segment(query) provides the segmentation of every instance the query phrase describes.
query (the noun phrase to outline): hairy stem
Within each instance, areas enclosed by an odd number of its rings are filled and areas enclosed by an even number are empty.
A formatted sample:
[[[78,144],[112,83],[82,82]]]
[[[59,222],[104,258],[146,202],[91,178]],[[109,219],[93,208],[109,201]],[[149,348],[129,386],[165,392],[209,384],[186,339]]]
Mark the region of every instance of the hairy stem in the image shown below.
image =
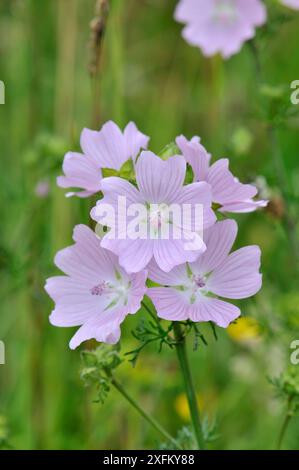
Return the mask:
[[[130,396],[119,382],[110,374],[111,382],[112,384],[121,394],[133,407],[157,432],[161,434],[165,439],[173,444],[175,449],[182,449],[177,442],[153,417],[149,414]]]
[[[173,322],[173,328],[176,341],[176,348],[179,361],[184,381],[186,393],[195,434],[198,446],[199,449],[204,450],[205,448],[205,442],[202,429],[195,391],[188,360],[187,355],[185,338],[182,332],[180,324],[177,322]]]
[[[291,395],[288,400],[287,411],[287,412],[283,421],[281,429],[279,434],[277,446],[277,450],[279,450],[281,449],[283,440],[287,430],[288,426],[293,415],[292,411],[291,410],[291,406],[293,399],[293,398]]]

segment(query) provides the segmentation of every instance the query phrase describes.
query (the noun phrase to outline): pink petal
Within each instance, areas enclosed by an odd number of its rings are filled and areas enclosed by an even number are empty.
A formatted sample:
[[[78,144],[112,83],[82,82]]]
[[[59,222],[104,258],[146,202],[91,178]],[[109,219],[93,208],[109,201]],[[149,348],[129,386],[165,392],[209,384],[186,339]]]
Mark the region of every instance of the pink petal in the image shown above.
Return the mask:
[[[182,321],[188,319],[188,305],[183,301],[181,296],[179,292],[172,288],[150,288],[147,293],[154,305],[157,311],[157,315],[161,318],[172,321]]]
[[[119,170],[125,161],[128,159],[126,151],[124,136],[118,126],[113,121],[109,121],[104,124],[100,131],[95,131],[88,129],[84,129],[81,135],[81,147],[84,153],[92,157],[101,168],[109,168]]]
[[[201,301],[191,306],[190,311],[190,319],[195,322],[204,322],[211,321],[220,327],[227,328],[231,322],[238,318],[241,312],[239,308],[232,304],[219,299],[214,298],[210,297],[202,297]]]
[[[103,313],[95,315],[82,325],[80,329],[76,333],[73,337],[70,342],[70,348],[73,349],[77,348],[82,342],[93,338],[100,342],[104,342],[110,344],[114,344],[119,341],[120,333],[120,325],[124,319],[125,315],[122,308],[118,309],[115,309],[111,311],[107,311]]]
[[[211,156],[201,144],[200,145],[199,139],[193,138],[190,142],[182,135],[176,138],[176,143],[183,155],[186,160],[186,162],[190,164],[192,168],[194,176],[194,181],[205,181],[208,173]]]
[[[46,284],[45,289],[50,296],[57,304],[50,317],[50,321],[53,325],[60,326],[75,326],[80,325],[99,310],[99,305],[98,298],[93,296],[88,296],[88,287],[80,282],[65,276],[57,276],[48,279]]]
[[[201,247],[196,250],[188,250],[186,247],[186,240],[170,240],[164,240],[154,240],[154,257],[157,264],[163,271],[168,272],[176,266],[186,262],[192,262],[196,260],[202,251],[206,250],[203,241]]]
[[[212,187],[213,197],[213,201],[222,204],[226,203],[230,201],[234,202],[254,197],[258,191],[254,186],[241,184],[232,174],[229,170],[229,163],[228,159],[220,159],[212,165],[209,171],[207,180]]]
[[[102,177],[100,169],[91,157],[74,152],[70,152],[65,155],[63,165],[63,169],[65,176],[60,176],[56,179],[59,187],[66,188],[72,187],[77,188],[82,188],[86,190],[81,192],[73,193],[71,194],[76,194],[81,197],[86,197],[99,191],[101,186],[101,179]]]
[[[74,232],[74,239],[77,243],[58,252],[55,258],[55,264],[64,272],[75,279],[79,280],[86,285],[89,285],[96,280],[96,277],[108,280],[114,278],[114,266],[116,259],[112,254],[101,249],[100,243],[93,231],[86,226],[80,225],[75,227]]]
[[[186,165],[183,156],[174,156],[165,161],[164,161],[153,153],[148,151],[143,151],[137,161],[136,168],[136,177],[139,189],[145,200],[151,203],[162,203],[169,204],[176,201],[177,194],[181,189],[183,185],[185,177]]]
[[[237,223],[233,220],[225,220],[218,222],[204,233],[204,238],[207,248],[206,250],[195,263],[192,264],[192,270],[204,274],[211,272],[226,259],[233,245],[237,235]]]
[[[260,290],[262,283],[262,277],[259,273],[260,261],[261,253],[259,247],[255,246],[249,246],[240,249],[231,254],[224,260],[222,264],[215,269],[208,279],[207,283],[207,287],[210,291],[219,296],[235,299],[240,299],[250,297]]]
[[[269,201],[265,200],[243,200],[245,201],[226,203],[218,210],[221,212],[242,213],[249,213],[254,211],[259,208],[262,208],[267,206]]]
[[[172,321],[183,321],[189,319],[195,322],[206,322],[211,321],[221,327],[225,328],[241,314],[239,308],[234,305],[218,299],[210,297],[202,297],[201,300],[194,304],[190,304],[180,291],[172,288],[149,288],[147,294],[151,299],[157,311],[158,316],[161,318]]]
[[[119,239],[111,240],[106,234],[101,243],[102,247],[107,249],[111,251],[119,256],[119,262],[122,267],[129,273],[136,273],[146,268],[153,256],[153,240],[147,240],[139,239],[133,240],[129,239],[123,240],[117,240]]]
[[[179,194],[177,195],[175,203],[183,205],[184,204],[191,204],[192,226],[192,230],[198,231],[203,228],[207,228],[213,225],[217,220],[214,212],[211,207],[212,199],[211,186],[205,182],[197,182],[183,187]],[[197,221],[196,222],[194,218],[195,214],[194,209],[196,204],[201,204],[203,207],[203,220]],[[198,225],[199,221],[201,223]],[[201,221],[203,224],[202,226]]]
[[[127,157],[135,160],[141,149],[147,149],[149,141],[149,137],[145,135],[138,130],[134,122],[130,122],[126,127],[124,131],[124,137],[125,141],[126,153]]]
[[[114,227],[120,219],[120,216],[124,226],[124,228],[129,221],[127,215],[126,210],[121,211],[120,206],[120,197],[127,208],[132,204],[139,203],[143,204],[144,202],[142,196],[134,186],[125,179],[117,177],[111,177],[102,179],[102,190],[104,194],[104,198],[98,201],[95,207],[91,211],[91,217],[98,222],[101,222],[103,216],[105,216],[105,209],[109,207],[109,214],[107,214],[107,225],[110,227]]]
[[[172,270],[168,272],[162,271],[153,259],[148,266],[148,277],[153,281],[159,284],[167,286],[171,286],[184,285],[187,279],[188,280],[186,264],[182,264],[173,268]]]

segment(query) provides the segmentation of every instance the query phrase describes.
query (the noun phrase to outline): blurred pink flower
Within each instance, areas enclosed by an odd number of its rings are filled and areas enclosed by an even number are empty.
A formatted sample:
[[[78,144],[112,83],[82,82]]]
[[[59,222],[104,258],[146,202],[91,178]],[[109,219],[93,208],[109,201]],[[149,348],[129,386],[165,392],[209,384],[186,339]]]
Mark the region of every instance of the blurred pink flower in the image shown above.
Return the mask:
[[[139,310],[146,288],[145,283],[147,275],[146,270],[136,274],[129,275],[120,267],[116,256],[101,247],[100,241],[92,230],[82,224],[75,227],[73,237],[75,244],[58,252],[55,259],[55,264],[67,275],[53,277],[47,280],[45,289],[56,304],[55,308],[50,317],[50,321],[53,325],[67,327],[82,325],[70,342],[70,346],[73,350],[83,341],[94,338],[98,341],[112,344],[118,342],[120,335],[120,325],[128,313],[134,314]]]
[[[299,10],[299,0],[281,0],[281,3],[291,8]]]
[[[244,42],[254,37],[255,33],[255,28],[265,23],[266,19],[266,8],[260,0],[182,0],[178,3],[175,13],[175,19],[180,22],[186,24],[182,34],[186,41],[192,45],[200,47],[205,56],[211,56],[219,52],[224,58],[228,58],[240,50]]]
[[[148,289],[147,294],[151,299],[157,311],[159,317],[173,321],[181,321],[189,319],[195,322],[201,322],[211,321],[220,326],[225,328],[241,314],[239,308],[232,304],[218,298],[222,297],[230,299],[243,299],[253,295],[261,288],[262,277],[259,272],[260,262],[260,249],[256,246],[247,246],[229,254],[237,233],[237,223],[232,220],[226,220],[217,223],[205,232],[204,239],[208,249],[193,263],[178,266],[168,273],[161,271],[155,262],[150,263],[148,270],[150,279],[155,282],[166,287],[156,287]]]
[[[35,189],[35,195],[40,198],[45,198],[49,195],[50,189],[50,184],[48,180],[41,180],[36,184]]]
[[[68,152],[65,156],[63,164],[63,169],[65,176],[59,176],[57,179],[58,186],[65,188],[83,188],[82,192],[71,192],[66,195],[71,196],[76,195],[80,197],[87,197],[101,190],[102,169],[107,168],[116,170],[120,170],[121,166],[131,157],[134,161],[141,149],[147,148],[149,138],[140,132],[134,123],[130,121],[123,133],[114,122],[109,121],[103,125],[100,131],[95,131],[88,129],[82,130],[80,142],[83,154],[75,152]]]
[[[118,177],[103,178],[101,188],[104,196],[91,211],[91,215],[94,220],[101,223],[101,214],[106,206],[113,207],[116,217],[111,217],[107,224],[117,236],[113,239],[108,232],[102,240],[102,246],[110,250],[119,256],[119,263],[129,272],[137,272],[146,267],[153,256],[162,270],[169,271],[175,266],[188,261],[194,261],[206,248],[200,237],[199,240],[200,247],[192,251],[185,248],[186,241],[198,231],[212,225],[217,220],[211,208],[211,192],[210,187],[206,182],[194,183],[183,187],[186,171],[186,162],[182,156],[174,156],[165,161],[149,151],[143,151],[139,157],[135,166],[138,189],[126,180]],[[144,209],[145,217],[143,223],[155,230],[162,220],[165,225],[173,226],[168,214],[165,210],[165,221],[162,208],[175,204],[181,207],[186,203],[192,208],[197,204],[202,204],[203,210],[203,227],[198,227],[194,215],[189,216],[194,232],[190,232],[183,223],[181,227],[182,235],[178,240],[171,234],[167,239],[159,236],[155,239],[148,236],[131,238],[126,232],[124,237],[118,236],[123,233],[123,228],[120,229],[120,222],[123,222],[123,216],[118,213],[119,197],[124,197],[127,205],[139,204]],[[158,206],[157,216],[158,220],[148,207],[154,204]]]
[[[193,137],[189,142],[184,136],[180,136],[175,140],[178,146],[186,160],[191,165],[194,175],[194,181],[205,181],[210,184],[212,191],[212,201],[221,205],[220,212],[242,213],[255,211],[258,207],[265,207],[268,201],[260,200],[261,201],[252,200],[258,191],[256,187],[252,185],[240,183],[237,178],[233,176],[229,169],[229,159],[221,159],[210,165],[211,156],[202,145],[198,137]]]

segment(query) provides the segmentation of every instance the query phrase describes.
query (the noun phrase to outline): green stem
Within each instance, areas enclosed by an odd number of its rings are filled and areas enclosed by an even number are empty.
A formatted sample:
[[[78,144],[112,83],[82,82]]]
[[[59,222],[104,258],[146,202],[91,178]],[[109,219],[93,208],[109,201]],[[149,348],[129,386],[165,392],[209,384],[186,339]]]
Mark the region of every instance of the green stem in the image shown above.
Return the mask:
[[[293,414],[291,410],[291,406],[293,398],[291,395],[288,400],[287,412],[282,424],[282,426],[279,435],[277,446],[277,450],[279,450],[281,449],[283,440],[287,429]]]
[[[156,323],[160,326],[159,320],[158,318],[146,304],[143,300],[141,303],[143,307],[149,314]]]
[[[173,328],[176,341],[176,348],[179,361],[184,380],[187,398],[196,438],[199,449],[204,450],[205,448],[205,442],[202,429],[200,418],[194,386],[189,365],[187,356],[185,339],[180,326],[179,322],[173,322]]]
[[[139,405],[126,391],[120,383],[110,374],[112,384],[122,395],[133,407],[155,430],[162,435],[165,439],[173,444],[175,449],[182,449],[181,447],[173,437],[151,416],[143,409]]]

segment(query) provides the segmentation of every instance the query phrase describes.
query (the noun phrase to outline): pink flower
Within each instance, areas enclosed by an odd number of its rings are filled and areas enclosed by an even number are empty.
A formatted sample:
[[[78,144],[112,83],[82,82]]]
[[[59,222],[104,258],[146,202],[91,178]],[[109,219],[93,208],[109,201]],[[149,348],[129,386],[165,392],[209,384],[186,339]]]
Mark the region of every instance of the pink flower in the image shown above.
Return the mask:
[[[201,237],[197,236],[198,246],[193,250],[186,249],[186,241],[191,240],[198,231],[212,225],[216,220],[215,215],[211,208],[211,193],[209,185],[204,182],[183,186],[186,172],[186,162],[182,156],[174,156],[164,161],[150,151],[143,151],[139,157],[135,166],[138,189],[123,178],[113,177],[102,179],[102,190],[104,197],[91,212],[91,216],[98,222],[102,222],[101,215],[104,207],[113,207],[116,215],[106,221],[106,225],[113,229],[114,239],[109,231],[102,240],[101,245],[119,256],[119,263],[129,272],[137,272],[145,268],[153,257],[162,270],[169,271],[175,266],[188,261],[194,261],[206,249]],[[190,224],[183,222],[179,228],[182,234],[181,239],[176,239],[170,231],[167,239],[160,236],[158,232],[161,226],[174,228],[175,224],[171,218],[169,208],[174,204],[183,208],[187,204],[191,209],[200,204],[203,209],[203,220],[198,221],[194,211],[190,211]],[[123,224],[128,227],[130,222],[128,214],[121,214],[119,210],[119,197],[125,198],[127,206],[133,208],[136,204],[143,209],[143,214],[140,220],[140,229],[145,226],[146,236],[127,236],[133,234],[124,231]],[[148,236],[147,228],[156,236]],[[152,210],[153,205],[157,206],[156,210]],[[199,227],[203,221],[203,227]]]
[[[186,41],[192,45],[197,46],[201,48],[205,56],[211,56],[219,52],[224,58],[228,58],[240,50],[244,42],[254,37],[255,33],[255,28],[265,23],[266,19],[266,10],[263,4],[260,0],[181,0],[178,4],[175,13],[175,19],[179,22],[186,24],[182,34]]]
[[[299,0],[281,0],[281,3],[288,7],[299,10]]]
[[[240,183],[237,178],[233,176],[229,169],[229,163],[228,159],[221,159],[210,165],[211,156],[201,144],[199,138],[195,137],[189,141],[183,136],[179,136],[176,140],[178,146],[186,160],[192,167],[195,181],[205,181],[211,185],[212,191],[212,201],[222,206],[219,210],[222,212],[230,212],[241,213],[254,211],[260,207],[266,207],[267,201],[262,200],[258,201],[252,199],[258,192],[256,187],[252,185]]]
[[[108,121],[99,131],[95,131],[88,129],[83,129],[80,142],[83,154],[75,152],[68,152],[65,156],[63,164],[63,169],[65,176],[59,176],[57,179],[58,186],[65,188],[73,187],[84,189],[80,192],[72,192],[67,194],[67,196],[76,195],[80,197],[87,197],[101,190],[102,169],[107,168],[116,170],[120,170],[121,166],[131,157],[134,161],[141,149],[146,148],[150,139],[140,132],[134,123],[130,122],[126,127],[123,133],[114,122]]]
[[[35,189],[35,195],[40,198],[45,198],[49,195],[50,191],[50,184],[48,180],[41,180],[36,184]]]
[[[143,271],[137,274],[129,275],[120,267],[116,256],[101,247],[100,241],[91,229],[83,225],[75,226],[73,237],[75,244],[58,252],[55,259],[56,265],[67,275],[53,277],[47,280],[45,288],[56,304],[55,308],[50,317],[50,321],[53,325],[65,327],[82,325],[69,343],[72,350],[84,341],[93,338],[100,342],[115,343],[120,339],[120,325],[127,315],[136,313],[139,309],[146,290],[145,284],[147,273]]]
[[[147,295],[151,298],[159,317],[169,320],[180,321],[189,319],[195,322],[202,322],[211,321],[225,328],[241,314],[238,307],[219,298],[220,297],[231,299],[242,299],[254,295],[261,287],[262,277],[259,272],[260,262],[260,249],[256,246],[248,246],[229,254],[231,248],[235,240],[237,232],[237,223],[232,220],[226,220],[217,223],[205,232],[205,242],[207,246],[206,252],[193,263],[178,266],[168,273],[162,272],[153,261],[149,266],[149,278],[166,287],[156,287],[148,289]]]

